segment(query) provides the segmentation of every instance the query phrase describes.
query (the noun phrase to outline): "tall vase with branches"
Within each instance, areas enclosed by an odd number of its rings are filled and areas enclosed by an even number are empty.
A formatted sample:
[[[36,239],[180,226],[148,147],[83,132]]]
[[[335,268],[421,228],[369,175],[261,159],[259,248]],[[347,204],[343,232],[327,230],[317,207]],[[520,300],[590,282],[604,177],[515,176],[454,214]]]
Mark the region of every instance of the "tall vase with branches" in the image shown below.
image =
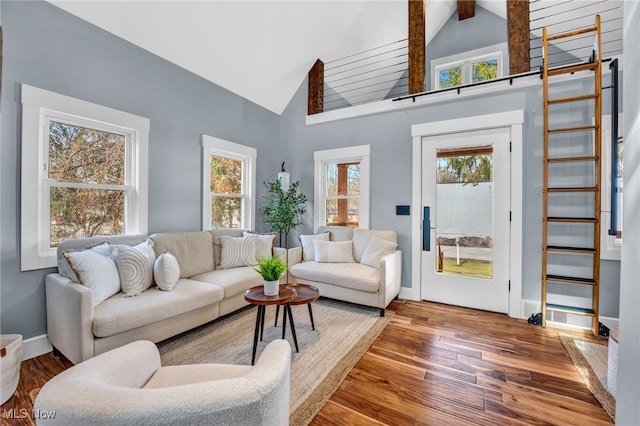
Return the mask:
[[[282,187],[281,180],[274,180],[272,181],[265,181],[264,184],[267,189],[267,193],[263,198],[263,202],[259,208],[264,217],[264,222],[273,231],[278,232],[280,240],[279,244],[282,248],[282,239],[284,236],[284,241],[288,265],[288,239],[290,231],[294,229],[302,223],[302,218],[306,211],[307,196],[301,190],[301,185],[299,181],[292,182],[286,192]],[[287,270],[287,283],[288,281],[288,268]]]

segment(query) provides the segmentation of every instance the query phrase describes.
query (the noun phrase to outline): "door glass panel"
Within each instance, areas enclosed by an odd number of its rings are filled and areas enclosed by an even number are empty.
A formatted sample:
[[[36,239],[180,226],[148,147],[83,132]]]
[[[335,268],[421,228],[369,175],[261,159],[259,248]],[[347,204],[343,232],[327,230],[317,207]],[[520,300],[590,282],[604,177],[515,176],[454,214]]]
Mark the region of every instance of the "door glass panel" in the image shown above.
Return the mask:
[[[436,272],[482,278],[493,278],[493,150],[492,146],[473,147],[437,150],[436,203],[437,208],[436,227]]]

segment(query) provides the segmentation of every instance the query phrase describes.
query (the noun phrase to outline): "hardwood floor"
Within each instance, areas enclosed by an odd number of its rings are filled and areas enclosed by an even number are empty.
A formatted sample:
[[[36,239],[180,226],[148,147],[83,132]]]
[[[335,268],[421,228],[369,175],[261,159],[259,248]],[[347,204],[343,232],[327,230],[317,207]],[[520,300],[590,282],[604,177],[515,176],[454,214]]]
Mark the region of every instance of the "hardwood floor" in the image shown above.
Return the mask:
[[[394,301],[390,307],[396,315],[355,367],[311,424],[317,425],[524,425],[560,424],[565,425],[601,425],[613,423],[586,387],[557,336],[558,330],[531,326],[523,320],[511,319],[504,315],[426,302]],[[66,359],[47,354],[22,363],[20,382],[16,394],[1,407],[2,425],[32,425],[30,392],[40,387],[48,380],[71,365]]]

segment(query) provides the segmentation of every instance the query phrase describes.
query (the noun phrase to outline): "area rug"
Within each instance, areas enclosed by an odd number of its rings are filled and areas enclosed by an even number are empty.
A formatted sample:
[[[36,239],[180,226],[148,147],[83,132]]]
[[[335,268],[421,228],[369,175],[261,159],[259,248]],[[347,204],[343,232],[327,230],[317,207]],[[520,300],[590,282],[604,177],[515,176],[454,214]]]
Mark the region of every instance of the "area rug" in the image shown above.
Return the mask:
[[[607,368],[608,348],[606,339],[591,337],[576,336],[559,333],[559,338],[569,355],[588,388],[610,417],[615,421],[615,407],[616,401],[607,389]]]
[[[320,299],[312,304],[316,331],[312,331],[307,306],[302,305],[292,307],[300,353],[292,352],[290,408],[290,425],[307,425],[326,403],[342,382],[348,373],[362,356],[391,319],[393,312],[387,311],[385,317],[379,317],[379,310],[325,299]],[[200,363],[225,363],[250,365],[256,312],[253,308],[192,330],[158,344],[163,365],[174,365]],[[282,337],[282,313],[277,327],[274,327],[275,307],[267,307],[263,342],[259,342],[256,360],[268,342]],[[290,331],[287,325],[286,339],[293,345]]]

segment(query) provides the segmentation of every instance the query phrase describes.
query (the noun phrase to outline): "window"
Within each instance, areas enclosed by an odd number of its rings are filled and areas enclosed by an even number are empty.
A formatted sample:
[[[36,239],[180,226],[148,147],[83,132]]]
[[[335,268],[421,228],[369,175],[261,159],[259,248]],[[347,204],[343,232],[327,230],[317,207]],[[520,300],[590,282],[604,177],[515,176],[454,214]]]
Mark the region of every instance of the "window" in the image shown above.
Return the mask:
[[[314,152],[315,172],[315,189],[316,199],[314,217],[314,224],[316,230],[320,225],[334,226],[340,225],[356,228],[369,228],[369,174],[370,150],[369,145],[352,147]]]
[[[437,90],[452,87],[489,80],[501,77],[507,73],[506,54],[506,44],[501,44],[481,49],[441,58],[431,61],[431,66],[433,78],[433,89]]]
[[[203,151],[203,229],[234,228],[241,228],[251,230],[255,228],[255,203],[256,149],[209,136],[203,135],[202,139]]]
[[[23,121],[22,126],[22,200],[21,213],[22,227],[21,270],[28,270],[56,266],[56,246],[65,239],[147,232],[147,161],[149,123],[148,119],[22,84]]]

